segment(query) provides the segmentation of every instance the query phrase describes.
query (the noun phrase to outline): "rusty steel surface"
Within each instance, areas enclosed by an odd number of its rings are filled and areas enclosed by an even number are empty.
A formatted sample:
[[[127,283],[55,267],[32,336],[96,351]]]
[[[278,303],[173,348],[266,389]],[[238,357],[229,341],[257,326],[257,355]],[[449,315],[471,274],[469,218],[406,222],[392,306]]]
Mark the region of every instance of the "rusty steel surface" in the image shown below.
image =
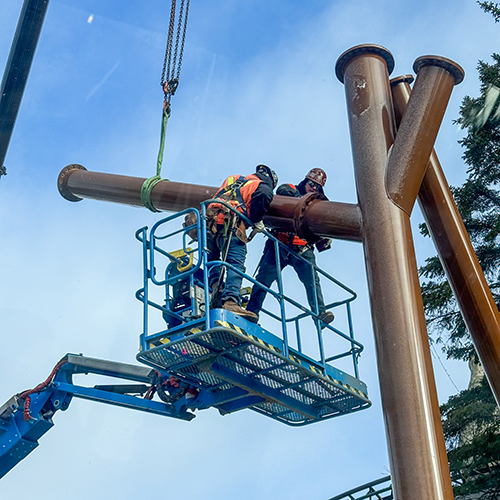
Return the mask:
[[[62,196],[70,201],[78,201],[85,198],[103,201],[107,201],[140,207],[144,206],[141,200],[141,187],[146,179],[142,178],[94,172],[90,172],[80,165],[74,164],[64,168],[58,176],[58,188]],[[218,188],[207,186],[166,181],[162,181],[153,188],[151,195],[151,201],[154,207],[160,210],[176,212],[190,207],[199,205],[204,200],[209,199],[214,195]]]
[[[358,46],[351,52],[347,51],[340,57],[336,72],[345,87],[359,205],[363,221],[362,232],[375,337],[380,385],[395,497],[399,500],[452,499],[453,495],[435,385],[409,217],[388,198],[385,189],[385,175],[388,150],[393,143],[396,129],[388,72],[392,56],[386,49],[384,54],[379,46],[372,51],[370,46]]]
[[[354,241],[361,241],[361,214],[358,206],[353,204],[318,200],[313,204],[308,205],[303,216],[302,223],[316,236]],[[300,205],[299,198],[275,195],[273,199],[268,214],[263,218],[267,226],[278,230],[288,232],[294,232],[297,226],[296,219]]]
[[[404,116],[401,121],[395,141],[388,160],[386,179],[386,187],[389,198],[410,216],[426,169],[430,154],[433,148],[453,87],[463,80],[464,72],[459,65],[448,59],[436,56],[425,56],[417,59],[414,64],[414,69],[418,72]]]
[[[352,204],[316,200],[301,211],[301,199],[275,195],[268,214],[263,220],[271,227],[281,231],[293,232],[300,226],[304,234],[312,233],[319,237],[327,237],[357,241],[361,241],[361,220],[359,208]],[[145,179],[120,175],[92,172],[77,164],[66,166],[60,173],[58,179],[58,188],[61,195],[69,201],[79,201],[85,198],[118,203],[139,207],[143,206],[140,193]],[[156,209],[162,211],[180,211],[190,207],[198,207],[201,202],[211,198],[217,191],[218,187],[162,181],[153,188],[151,195],[151,202]]]
[[[433,150],[418,196],[418,200],[441,261],[471,336],[497,402],[500,406],[500,315],[450,190],[436,153]],[[395,112],[397,121],[401,120],[412,91],[404,76],[391,80]]]

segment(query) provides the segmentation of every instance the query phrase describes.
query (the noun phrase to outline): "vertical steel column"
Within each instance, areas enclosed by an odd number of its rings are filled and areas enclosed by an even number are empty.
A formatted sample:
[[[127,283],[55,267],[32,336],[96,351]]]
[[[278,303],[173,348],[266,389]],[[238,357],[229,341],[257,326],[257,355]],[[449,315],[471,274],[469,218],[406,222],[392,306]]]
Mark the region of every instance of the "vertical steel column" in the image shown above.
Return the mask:
[[[385,188],[387,154],[395,135],[395,121],[388,75],[394,64],[392,56],[384,47],[363,44],[347,51],[337,60],[336,73],[345,86],[359,206],[362,214],[362,233],[376,344],[379,377],[395,498],[401,500],[431,500],[452,499],[453,495],[434,379],[409,217],[388,198]]]
[[[48,5],[49,0],[25,0],[20,15],[1,85],[0,98],[0,169],[3,165],[19,109],[39,37]]]
[[[473,341],[498,405],[500,406],[500,315],[479,263],[435,152],[433,150],[418,196],[418,200],[443,266]],[[404,76],[391,80],[396,120],[399,124],[403,116],[411,93],[408,77]]]

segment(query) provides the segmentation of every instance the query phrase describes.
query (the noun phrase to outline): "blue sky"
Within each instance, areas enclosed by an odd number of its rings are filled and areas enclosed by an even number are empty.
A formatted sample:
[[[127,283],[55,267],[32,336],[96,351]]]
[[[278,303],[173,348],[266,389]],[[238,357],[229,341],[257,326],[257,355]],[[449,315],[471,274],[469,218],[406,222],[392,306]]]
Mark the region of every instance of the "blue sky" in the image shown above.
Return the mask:
[[[162,218],[145,210],[93,201],[69,203],[57,193],[56,176],[65,165],[78,162],[90,170],[143,177],[155,174],[162,98],[160,83],[170,3],[153,0],[51,0],[32,70],[5,163],[9,174],[0,179],[0,256],[0,325],[3,343],[0,359],[0,402],[44,380],[58,360],[68,352],[134,364],[141,330],[141,308],[133,293],[142,285],[141,248],[134,238],[135,230]],[[361,43],[383,44],[394,54],[396,65],[392,76],[411,73],[414,59],[431,53],[455,60],[466,70],[466,80],[455,88],[435,147],[451,184],[460,184],[466,174],[457,140],[464,134],[453,123],[463,96],[478,94],[477,60],[488,60],[498,38],[498,26],[471,0],[444,0],[439,2],[299,0],[192,0],[180,87],[172,102],[173,111],[167,137],[163,176],[175,181],[219,185],[229,174],[250,172],[261,161],[275,169],[283,182],[297,182],[315,165],[328,172],[327,195],[333,200],[355,203],[356,199],[343,85],[334,76],[335,61],[344,50]],[[158,498],[207,499],[324,499],[389,472],[361,245],[340,241],[319,258],[319,265],[359,293],[353,309],[356,338],[366,346],[360,362],[361,378],[367,383],[373,404],[372,409],[295,430],[247,410],[221,418],[216,411],[200,412],[191,424],[75,399],[67,412],[55,414],[55,428],[42,438],[40,447],[0,482],[0,498],[105,499],[111,494],[124,500],[153,496]],[[435,352],[435,374],[441,402],[456,391],[445,370],[461,390],[469,383],[466,364],[447,362],[437,348]],[[0,4],[0,67],[4,67],[22,4],[20,0]],[[432,244],[414,234],[419,263],[433,253]],[[250,270],[259,258],[262,240],[255,240],[247,263]],[[421,218],[417,208],[411,220],[416,227]]]

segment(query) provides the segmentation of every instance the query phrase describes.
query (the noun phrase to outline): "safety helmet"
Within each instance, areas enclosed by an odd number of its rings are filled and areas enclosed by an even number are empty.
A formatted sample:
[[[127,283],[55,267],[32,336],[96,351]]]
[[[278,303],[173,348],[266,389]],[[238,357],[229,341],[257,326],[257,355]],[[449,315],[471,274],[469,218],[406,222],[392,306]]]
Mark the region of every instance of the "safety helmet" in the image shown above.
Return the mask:
[[[324,187],[326,183],[327,177],[326,173],[321,169],[319,168],[314,168],[310,170],[306,176],[306,179],[309,179],[323,187]]]
[[[273,185],[273,189],[277,187],[278,181],[278,177],[276,173],[276,172],[266,165],[260,164],[256,166],[256,173],[260,173],[266,175],[271,178]]]

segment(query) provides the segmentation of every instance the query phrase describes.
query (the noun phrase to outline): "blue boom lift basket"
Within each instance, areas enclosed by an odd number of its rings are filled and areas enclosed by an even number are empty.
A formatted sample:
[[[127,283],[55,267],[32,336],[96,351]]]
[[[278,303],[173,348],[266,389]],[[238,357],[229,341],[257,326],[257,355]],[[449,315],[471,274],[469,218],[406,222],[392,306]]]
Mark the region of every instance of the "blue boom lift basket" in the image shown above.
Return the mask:
[[[282,277],[278,272],[278,291],[264,287],[253,278],[222,261],[208,261],[206,221],[206,208],[213,200],[202,203],[201,210],[189,209],[158,221],[149,232],[147,227],[138,230],[136,236],[143,243],[144,285],[135,295],[144,303],[144,321],[137,360],[176,378],[193,393],[188,409],[215,407],[223,414],[248,408],[290,425],[303,425],[367,408],[371,405],[366,386],[358,377],[357,361],[363,346],[354,339],[350,305],[356,296],[354,292],[318,268],[323,280],[344,293],[346,297],[327,305],[327,309],[334,309],[338,319],[343,309],[346,318],[347,334],[332,325],[322,325],[319,319],[317,304],[313,312],[285,293]],[[209,269],[224,266],[243,276],[244,283],[263,287],[276,301],[278,312],[262,309],[261,318],[271,324],[273,332],[222,308],[210,309]],[[345,358],[352,360],[352,375],[332,366],[331,362]],[[326,353],[325,336],[336,338],[336,345],[343,344],[340,352]],[[311,328],[314,332],[317,357],[312,355],[303,348],[305,336],[311,344]],[[273,240],[278,264],[280,242],[265,231],[266,236]],[[181,218],[189,214],[193,223],[180,229]],[[153,317],[161,317],[167,324],[156,322],[160,329],[152,327]],[[290,342],[290,330],[295,330],[294,341]],[[176,242],[180,250],[168,251]],[[250,288],[244,288],[242,293],[248,295]]]

